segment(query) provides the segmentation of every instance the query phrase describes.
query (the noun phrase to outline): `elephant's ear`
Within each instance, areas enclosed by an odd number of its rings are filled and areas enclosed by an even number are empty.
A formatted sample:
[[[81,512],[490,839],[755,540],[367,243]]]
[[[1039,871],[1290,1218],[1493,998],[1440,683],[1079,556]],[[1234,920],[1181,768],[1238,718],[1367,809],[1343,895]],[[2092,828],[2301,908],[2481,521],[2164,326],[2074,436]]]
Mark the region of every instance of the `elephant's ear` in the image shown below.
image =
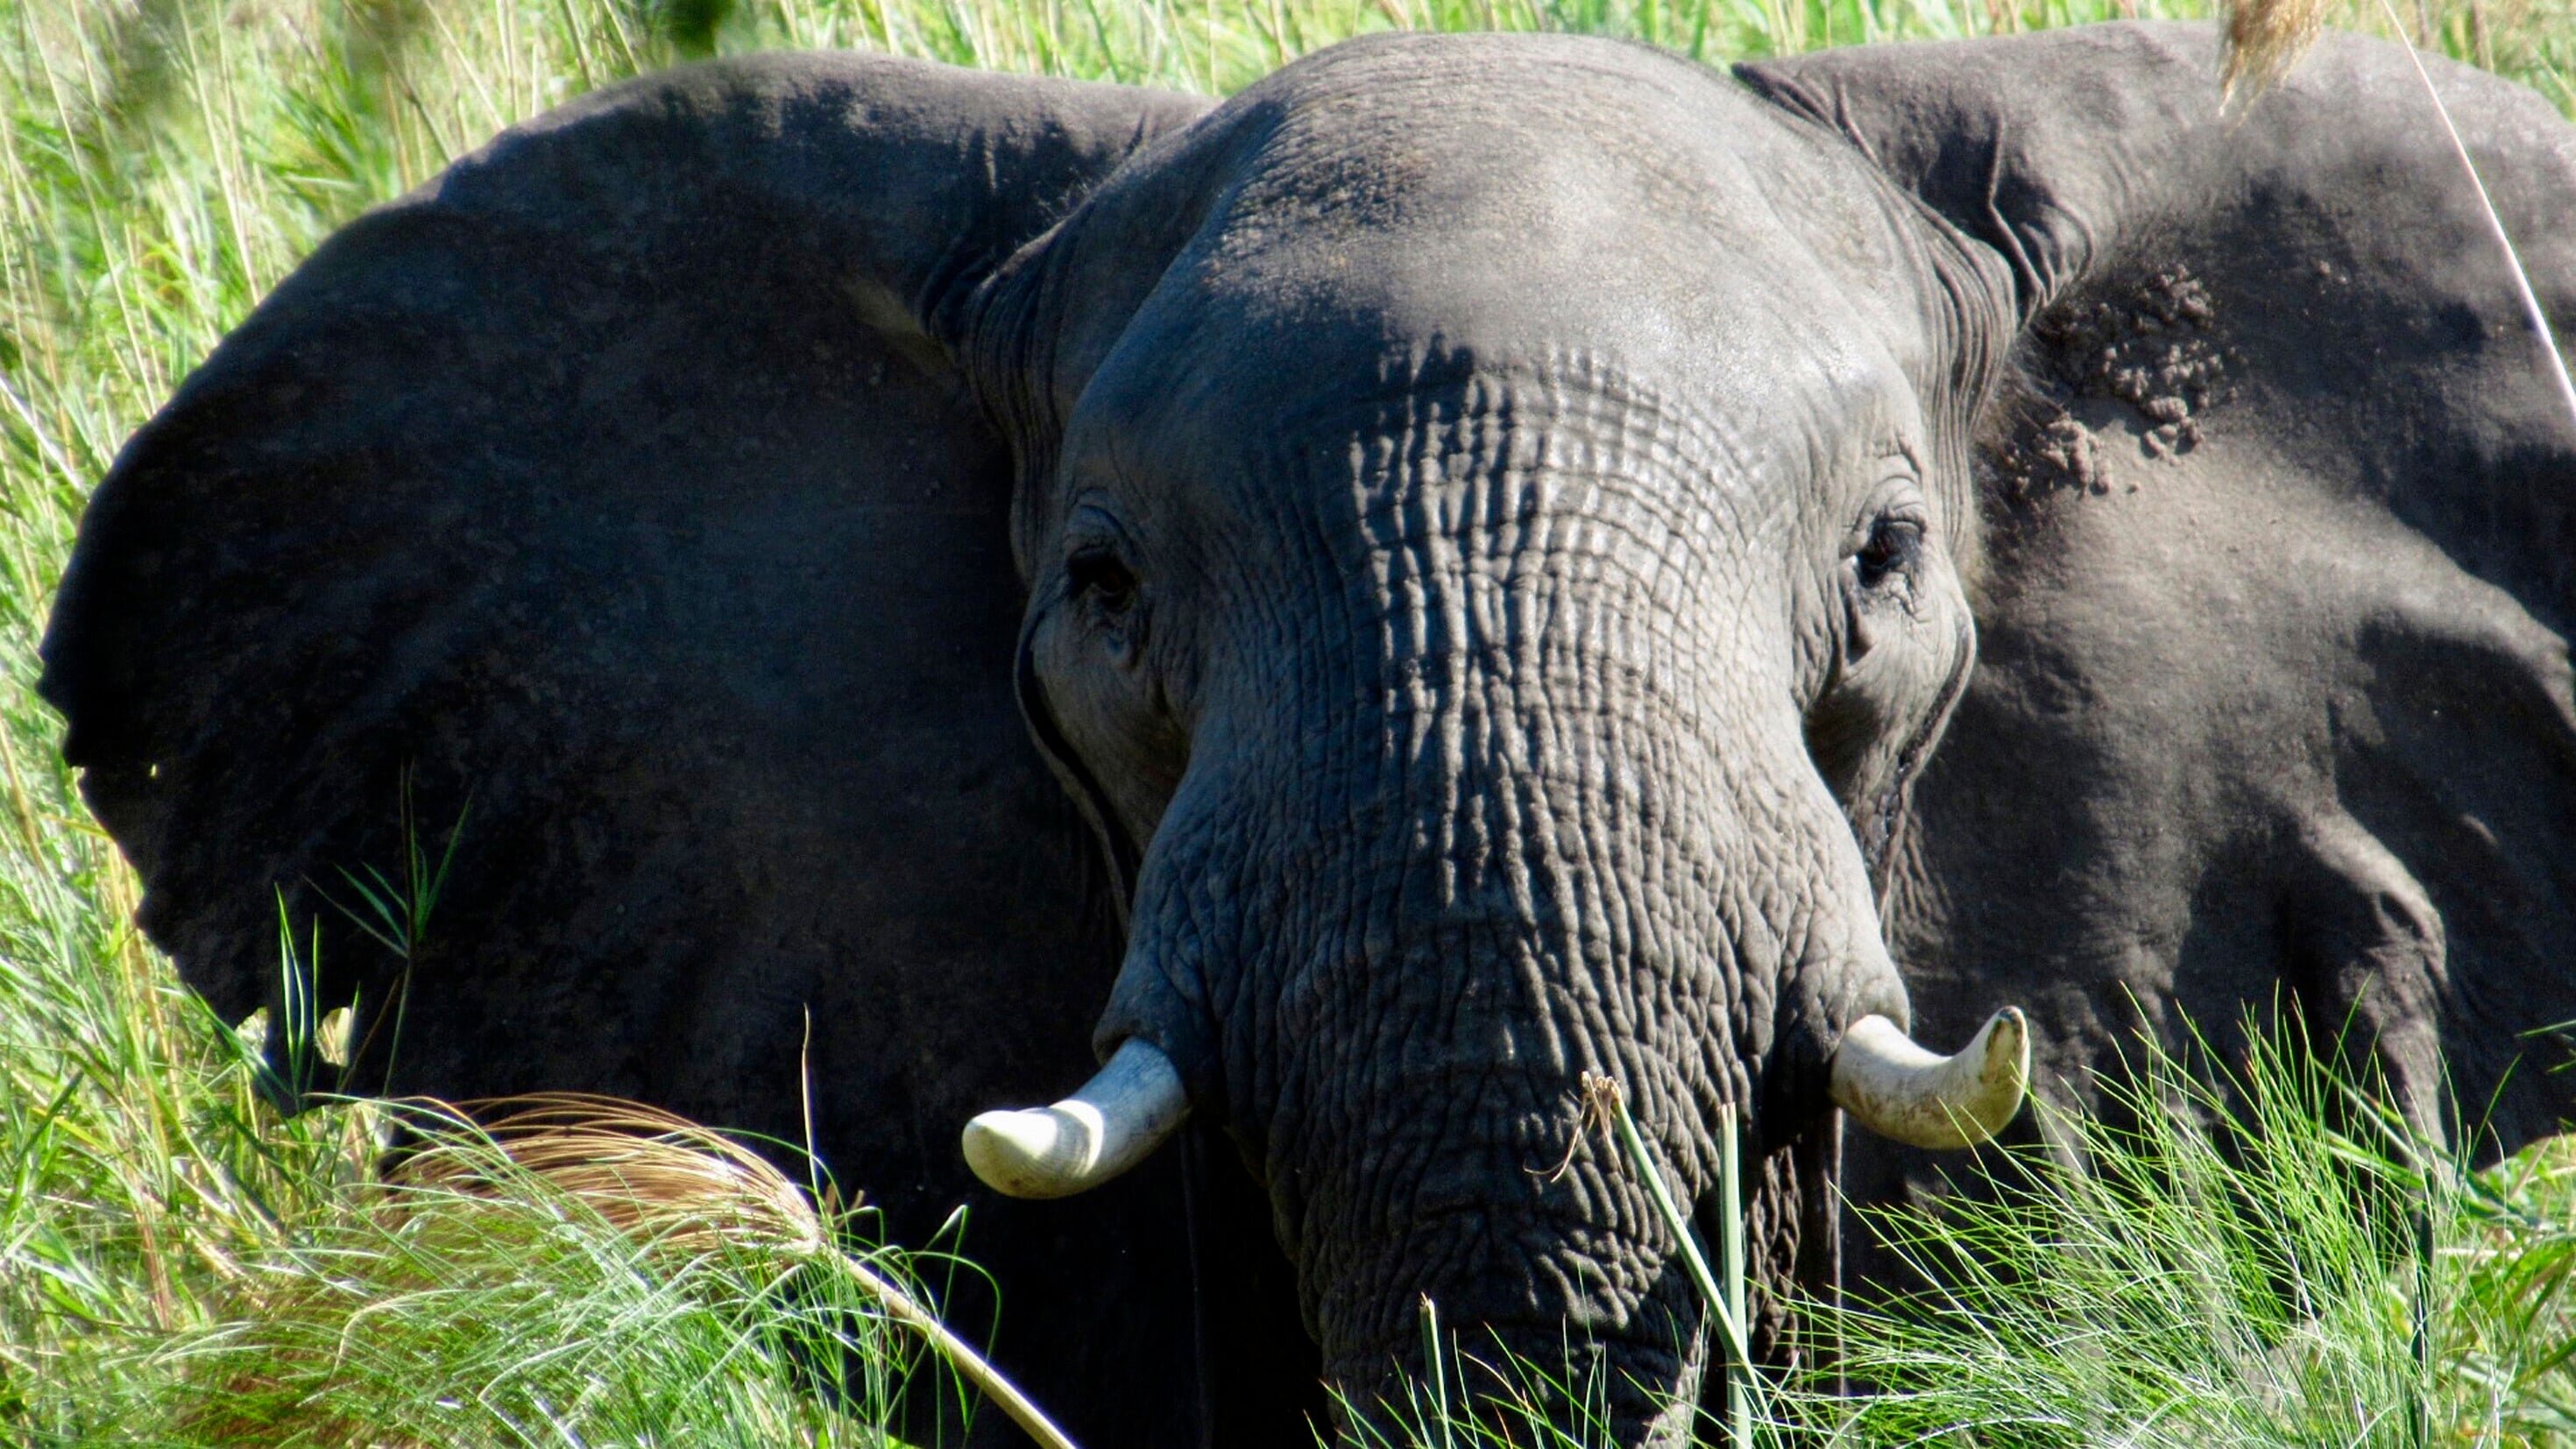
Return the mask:
[[[2212,29],[2123,24],[2012,40],[1856,51],[1746,68],[1749,83],[1846,135],[1986,258],[1998,325],[2015,331],[2014,365],[1984,418],[1989,569],[1980,587],[1981,669],[1922,787],[1892,928],[1936,1017],[1950,978],[1984,978],[1959,998],[2031,1000],[2059,1070],[2098,1064],[2136,1019],[2126,997],[2178,1002],[2224,1033],[2243,1002],[2290,996],[2329,1034],[2351,1026],[2416,1113],[2438,1119],[2444,1076],[2485,1151],[2513,1148],[2576,1115],[2576,1076],[2556,1027],[2576,1017],[2576,719],[2565,635],[2576,622],[2576,435],[2472,188],[2404,51],[2347,37],[2326,41],[2278,89],[2223,115]],[[2427,62],[2562,338],[2576,325],[2576,131],[2532,93],[2458,66]]]
[[[953,1031],[933,1021],[999,970],[1073,973],[1081,959],[1061,947],[1080,838],[1017,721],[1008,674],[1021,593],[1006,534],[1010,454],[950,365],[942,328],[978,280],[1151,138],[1203,110],[1199,100],[851,55],[806,55],[697,66],[594,95],[522,127],[330,239],[230,336],[126,449],[91,501],[44,646],[43,694],[63,712],[89,803],[143,875],[145,929],[228,1017],[278,997],[280,894],[301,941],[320,928],[322,1004],[361,995],[381,1071],[392,1046],[397,1086],[456,1093],[564,1085],[643,1093],[731,1122],[793,1132],[800,1002],[813,1007],[841,1097],[895,1084],[875,1108],[921,1124],[923,1162],[953,1160],[953,1125],[990,1101],[931,1102],[920,1060]],[[1108,975],[1021,991],[1067,1009],[1042,1040],[990,1019],[953,1025],[969,1058],[1047,1089],[1088,1066],[1076,1044]],[[453,861],[407,972],[366,895],[409,894],[409,834],[426,877]]]

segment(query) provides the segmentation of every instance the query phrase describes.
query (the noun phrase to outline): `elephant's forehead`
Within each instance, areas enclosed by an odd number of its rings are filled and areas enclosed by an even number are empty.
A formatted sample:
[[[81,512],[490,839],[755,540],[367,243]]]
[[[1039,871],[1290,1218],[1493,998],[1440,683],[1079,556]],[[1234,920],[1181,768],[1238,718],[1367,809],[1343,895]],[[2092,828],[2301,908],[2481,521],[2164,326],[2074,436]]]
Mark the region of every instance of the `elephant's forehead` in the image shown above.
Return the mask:
[[[1724,174],[1743,165],[1811,165],[1813,133],[1719,71],[1641,47],[1579,37],[1486,35],[1378,37],[1321,52],[1266,79],[1206,122],[1211,126],[1247,125],[1259,139],[1245,150],[1244,193],[1260,196],[1265,175],[1292,192],[1326,185],[1308,221],[1328,230],[1338,218],[1356,230],[1429,212],[1471,216],[1486,209],[1549,207],[1552,192],[1624,200],[1644,197],[1665,211],[1728,204],[1709,190],[1763,178]],[[1798,184],[1809,191],[1826,179],[1806,174]]]
[[[1844,147],[1797,125],[1723,75],[1638,47],[1561,36],[1392,37],[1336,49],[1277,74],[1211,122],[1241,131],[1230,182],[1130,330],[1152,394],[1169,397],[1181,373],[1203,385],[1231,378],[1271,407],[1380,375],[1387,356],[1434,350],[1520,366],[1545,357],[1584,356],[1722,409],[1837,410],[1836,398],[1888,371],[1890,337],[1904,335],[1853,279],[1892,277],[1908,262],[1880,189]]]

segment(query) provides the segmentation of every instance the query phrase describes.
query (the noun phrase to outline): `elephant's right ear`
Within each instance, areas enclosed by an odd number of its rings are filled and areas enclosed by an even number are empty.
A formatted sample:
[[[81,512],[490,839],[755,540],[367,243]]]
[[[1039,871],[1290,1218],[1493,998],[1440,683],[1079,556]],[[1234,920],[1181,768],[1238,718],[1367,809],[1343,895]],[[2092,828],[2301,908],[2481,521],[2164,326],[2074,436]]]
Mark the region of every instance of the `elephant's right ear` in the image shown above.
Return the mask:
[[[1009,698],[1009,643],[1020,600],[1006,538],[1012,452],[952,366],[946,335],[976,284],[1156,135],[1187,123],[1207,102],[1149,91],[999,76],[861,55],[776,55],[688,68],[593,95],[520,128],[332,238],[267,299],[128,446],[91,501],[44,645],[43,695],[63,712],[89,803],[144,876],[144,926],[227,1015],[276,996],[279,898],[344,943],[323,955],[325,1001],[364,986],[380,1005],[394,967],[345,917],[372,869],[399,883],[407,828],[433,865],[460,818],[456,871],[430,933],[448,944],[444,1016],[412,1020],[405,1076],[449,1091],[577,1081],[724,1106],[673,1086],[678,1059],[727,1019],[793,1067],[795,1004],[835,960],[878,950],[934,954],[1009,912],[1031,798],[991,782],[1026,748]],[[506,1072],[490,1054],[507,1031],[532,1045]],[[692,1064],[721,1099],[728,1065]]]

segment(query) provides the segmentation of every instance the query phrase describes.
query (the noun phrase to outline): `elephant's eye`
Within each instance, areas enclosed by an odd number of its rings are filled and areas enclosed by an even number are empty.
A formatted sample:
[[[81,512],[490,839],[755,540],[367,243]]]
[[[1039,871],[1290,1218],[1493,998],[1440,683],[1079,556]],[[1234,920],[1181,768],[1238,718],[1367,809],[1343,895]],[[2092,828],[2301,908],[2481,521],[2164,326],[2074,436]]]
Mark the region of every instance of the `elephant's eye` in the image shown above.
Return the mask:
[[[1068,594],[1108,614],[1122,613],[1133,604],[1138,583],[1133,574],[1115,552],[1105,547],[1087,547],[1076,552],[1067,560]]]
[[[1921,547],[1923,535],[1922,525],[1913,519],[1885,514],[1875,521],[1868,536],[1854,556],[1858,582],[1865,588],[1875,588],[1910,567]]]

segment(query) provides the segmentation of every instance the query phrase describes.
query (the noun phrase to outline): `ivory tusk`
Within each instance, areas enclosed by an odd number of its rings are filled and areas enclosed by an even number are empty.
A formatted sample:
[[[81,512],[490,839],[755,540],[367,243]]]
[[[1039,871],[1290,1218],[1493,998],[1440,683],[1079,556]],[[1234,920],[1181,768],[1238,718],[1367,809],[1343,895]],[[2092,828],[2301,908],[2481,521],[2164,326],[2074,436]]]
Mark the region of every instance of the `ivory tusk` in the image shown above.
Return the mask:
[[[1068,1197],[1101,1185],[1133,1167],[1183,1123],[1190,1109],[1180,1075],[1162,1051],[1145,1040],[1130,1037],[1083,1089],[1047,1108],[983,1113],[970,1121],[961,1138],[965,1159],[980,1180],[1010,1197],[1036,1199]]]
[[[1830,1063],[1831,1099],[1859,1124],[1880,1135],[1928,1150],[1970,1147],[1988,1141],[2020,1110],[2029,1078],[2029,1036],[2025,1016],[2016,1006],[1995,1013],[1965,1049],[1950,1057],[1938,1056],[1915,1043],[1891,1019],[1867,1015],[1849,1026]]]

